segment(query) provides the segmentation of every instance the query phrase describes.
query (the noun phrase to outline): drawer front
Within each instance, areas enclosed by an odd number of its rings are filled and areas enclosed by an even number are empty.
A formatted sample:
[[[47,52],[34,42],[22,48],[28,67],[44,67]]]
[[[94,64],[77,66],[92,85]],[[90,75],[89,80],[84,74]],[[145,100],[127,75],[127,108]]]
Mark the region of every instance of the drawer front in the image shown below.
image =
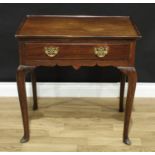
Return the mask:
[[[24,50],[24,58],[27,60],[52,60],[69,59],[74,60],[78,59],[91,60],[127,60],[129,59],[130,47],[130,43],[126,42],[127,43],[108,43],[110,44],[105,43],[101,44],[93,43],[89,44],[89,43],[82,44],[76,43],[72,44],[54,43],[25,43]]]

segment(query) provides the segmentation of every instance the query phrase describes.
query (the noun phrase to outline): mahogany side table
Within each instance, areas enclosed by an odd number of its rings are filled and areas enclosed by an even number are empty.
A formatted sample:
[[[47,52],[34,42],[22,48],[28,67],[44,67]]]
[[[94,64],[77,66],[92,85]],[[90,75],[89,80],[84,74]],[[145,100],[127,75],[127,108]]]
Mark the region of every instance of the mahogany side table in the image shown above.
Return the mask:
[[[21,24],[17,31],[15,36],[17,37],[19,44],[19,54],[20,62],[19,66],[17,70],[17,81],[19,97],[20,104],[23,122],[24,131],[24,135],[21,140],[21,143],[27,142],[30,138],[29,129],[29,124],[27,102],[25,86],[25,77],[27,72],[31,72],[32,85],[33,93],[33,108],[35,111],[38,107],[37,101],[35,73],[34,72],[35,68],[39,66],[53,66],[57,65],[62,66],[73,66],[76,70],[82,66],[110,66],[116,67],[121,73],[120,98],[119,107],[119,111],[122,112],[124,111],[123,105],[124,99],[124,89],[126,78],[128,79],[128,90],[125,108],[124,128],[123,135],[123,142],[126,144],[130,144],[129,135],[128,137],[130,120],[137,78],[136,70],[134,66],[135,58],[135,52],[136,42],[141,36],[137,28],[131,19],[127,16],[72,16],[32,15],[28,15]]]

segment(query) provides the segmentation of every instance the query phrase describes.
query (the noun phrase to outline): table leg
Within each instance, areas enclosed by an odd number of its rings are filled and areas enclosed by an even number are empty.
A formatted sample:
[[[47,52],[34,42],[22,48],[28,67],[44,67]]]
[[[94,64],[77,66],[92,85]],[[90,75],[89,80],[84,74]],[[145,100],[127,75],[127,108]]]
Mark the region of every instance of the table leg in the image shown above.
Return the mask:
[[[17,76],[16,74],[17,81],[17,85],[18,89],[19,99],[21,111],[23,122],[24,131],[24,135],[20,141],[22,143],[24,143],[28,141],[29,139],[29,121],[28,114],[27,99],[26,94],[25,81],[26,73],[32,69],[31,67],[27,67],[27,66],[20,65],[17,70]]]
[[[33,94],[33,110],[37,110],[38,108],[37,96],[36,85],[36,79],[35,70],[32,70],[31,75],[32,88]]]
[[[125,74],[121,72],[121,77],[120,90],[120,94],[119,107],[119,112],[124,112],[124,93],[125,89],[126,75]]]
[[[131,115],[133,104],[134,97],[136,85],[137,79],[137,75],[136,71],[134,67],[119,67],[120,70],[127,76],[128,80],[128,90],[126,104],[125,112],[124,125],[123,138],[123,142],[128,145],[132,144],[131,143],[131,141],[129,139],[129,135],[128,137],[129,132],[129,128]]]

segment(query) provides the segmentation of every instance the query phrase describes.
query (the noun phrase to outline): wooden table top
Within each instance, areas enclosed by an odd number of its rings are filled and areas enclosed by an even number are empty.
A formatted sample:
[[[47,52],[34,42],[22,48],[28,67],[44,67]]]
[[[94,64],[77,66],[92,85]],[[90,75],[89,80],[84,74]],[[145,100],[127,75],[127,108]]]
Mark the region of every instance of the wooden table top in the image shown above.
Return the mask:
[[[139,32],[135,25],[128,16],[63,16],[41,15],[29,15],[31,16],[27,16],[17,31],[16,36],[18,38],[61,38],[65,37],[86,38],[94,37],[105,38],[137,38],[141,37]]]

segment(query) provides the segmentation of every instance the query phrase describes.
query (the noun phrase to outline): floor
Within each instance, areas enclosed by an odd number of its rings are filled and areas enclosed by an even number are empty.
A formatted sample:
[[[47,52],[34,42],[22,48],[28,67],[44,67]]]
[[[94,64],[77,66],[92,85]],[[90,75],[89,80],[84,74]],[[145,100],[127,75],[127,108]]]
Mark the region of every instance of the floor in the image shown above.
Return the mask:
[[[16,98],[0,98],[0,151],[43,151],[84,152],[89,151],[93,152],[110,151],[155,151],[155,98],[149,98],[145,99],[136,97],[132,116],[130,137],[132,141],[132,145],[128,146],[122,143],[123,114],[118,112],[118,98],[39,98],[39,111],[32,111],[32,99],[28,99],[29,103],[29,112],[30,122],[31,138],[29,142],[24,144],[18,143],[23,133],[22,127],[22,123],[18,99]]]

